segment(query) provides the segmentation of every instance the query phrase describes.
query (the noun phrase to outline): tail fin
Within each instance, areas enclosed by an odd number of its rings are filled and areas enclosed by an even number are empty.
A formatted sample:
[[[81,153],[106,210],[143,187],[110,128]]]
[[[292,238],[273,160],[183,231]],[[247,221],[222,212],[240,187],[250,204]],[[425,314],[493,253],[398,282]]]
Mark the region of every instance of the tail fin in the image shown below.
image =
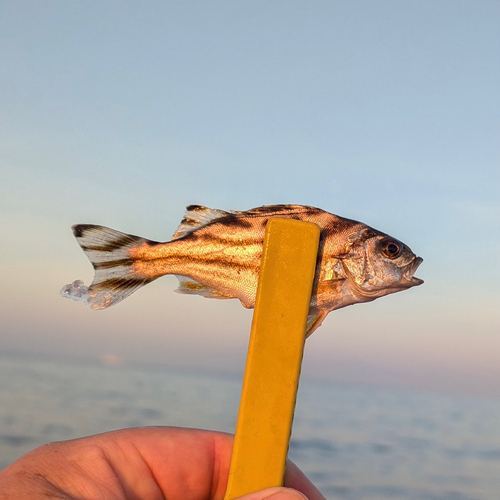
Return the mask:
[[[88,290],[89,295],[88,302],[92,309],[103,309],[121,301],[143,286],[153,281],[155,277],[140,275],[134,268],[134,264],[138,259],[133,256],[132,250],[143,244],[155,244],[155,242],[139,237],[127,234],[102,226],[86,224],[81,224],[71,227],[78,242],[92,264],[95,270],[94,280]]]

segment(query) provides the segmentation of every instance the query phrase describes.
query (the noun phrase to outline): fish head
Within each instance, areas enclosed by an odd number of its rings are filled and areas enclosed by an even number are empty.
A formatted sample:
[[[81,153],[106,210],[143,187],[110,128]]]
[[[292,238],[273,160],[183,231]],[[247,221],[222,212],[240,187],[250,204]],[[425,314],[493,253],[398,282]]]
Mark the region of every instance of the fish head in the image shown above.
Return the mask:
[[[368,301],[386,295],[407,289],[422,284],[424,281],[414,276],[415,271],[423,261],[422,257],[417,257],[408,246],[395,238],[385,234],[371,230],[364,232],[366,236],[358,238],[353,242],[348,255],[341,262],[345,273],[346,283],[359,301]]]

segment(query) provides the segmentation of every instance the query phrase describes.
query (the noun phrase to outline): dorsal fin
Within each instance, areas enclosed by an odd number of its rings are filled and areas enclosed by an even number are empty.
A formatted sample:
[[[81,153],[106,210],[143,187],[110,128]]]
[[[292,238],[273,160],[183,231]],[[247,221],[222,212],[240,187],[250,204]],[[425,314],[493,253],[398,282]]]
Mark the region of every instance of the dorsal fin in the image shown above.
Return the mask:
[[[280,212],[293,213],[300,213],[307,212],[313,210],[318,210],[313,207],[305,206],[301,205],[283,204],[279,204],[277,205],[266,205],[259,207],[253,208],[243,212],[239,211],[230,211],[234,214],[245,214],[245,216],[255,216],[270,215],[279,214]]]
[[[229,213],[218,209],[212,209],[198,205],[191,205],[186,208],[186,212],[179,226],[173,236],[173,240],[178,239],[186,235],[207,225],[213,221],[229,215]]]

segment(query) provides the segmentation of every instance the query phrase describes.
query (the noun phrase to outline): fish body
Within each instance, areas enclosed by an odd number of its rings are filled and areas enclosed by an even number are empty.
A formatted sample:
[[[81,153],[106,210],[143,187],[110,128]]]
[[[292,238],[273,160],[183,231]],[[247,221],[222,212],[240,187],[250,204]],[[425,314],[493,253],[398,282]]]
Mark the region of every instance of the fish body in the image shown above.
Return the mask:
[[[418,285],[424,282],[412,275],[423,260],[414,254],[411,249],[398,240],[359,222],[340,217],[313,207],[294,205],[265,206],[241,212],[229,212],[193,205],[187,208],[185,216],[170,242],[160,243],[120,232],[101,226],[82,224],[73,226],[74,235],[95,268],[95,277],[88,291],[88,303],[94,309],[103,309],[122,300],[142,286],[166,274],[176,274],[180,282],[177,292],[224,299],[237,297],[246,308],[254,308],[266,224],[272,217],[301,220],[314,223],[322,229],[307,328],[308,334],[318,327],[330,311],[355,303],[364,302]]]

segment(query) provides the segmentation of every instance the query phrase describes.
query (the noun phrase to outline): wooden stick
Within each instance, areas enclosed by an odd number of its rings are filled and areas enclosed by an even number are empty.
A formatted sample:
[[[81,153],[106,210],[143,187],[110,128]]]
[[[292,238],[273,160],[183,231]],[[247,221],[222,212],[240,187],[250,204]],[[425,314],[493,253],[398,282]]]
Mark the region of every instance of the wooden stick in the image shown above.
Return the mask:
[[[288,219],[271,219],[267,225],[247,359],[233,452],[225,500],[231,500],[246,494],[269,487],[282,485],[291,430],[303,352],[305,330],[317,258],[320,230],[315,224]]]

